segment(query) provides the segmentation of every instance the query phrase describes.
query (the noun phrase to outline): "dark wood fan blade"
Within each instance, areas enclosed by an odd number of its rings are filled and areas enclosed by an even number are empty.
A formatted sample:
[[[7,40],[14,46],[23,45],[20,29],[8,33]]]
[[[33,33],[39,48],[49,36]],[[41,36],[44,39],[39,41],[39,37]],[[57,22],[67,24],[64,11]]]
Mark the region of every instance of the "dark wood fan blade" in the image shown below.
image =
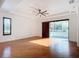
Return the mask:
[[[46,16],[45,14],[41,13],[41,15]]]
[[[43,13],[47,12],[47,10],[46,10],[41,13]]]

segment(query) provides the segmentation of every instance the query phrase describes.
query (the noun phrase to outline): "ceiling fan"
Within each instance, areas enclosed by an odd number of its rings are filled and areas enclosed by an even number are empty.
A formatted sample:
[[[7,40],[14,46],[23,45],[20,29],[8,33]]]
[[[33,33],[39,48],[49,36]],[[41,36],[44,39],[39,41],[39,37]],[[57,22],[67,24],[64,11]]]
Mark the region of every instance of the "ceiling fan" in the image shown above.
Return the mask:
[[[38,14],[41,18],[41,16],[45,16],[49,13],[48,12],[47,10],[42,11],[44,10],[37,8],[39,9],[34,8],[36,12],[35,12],[37,17]]]

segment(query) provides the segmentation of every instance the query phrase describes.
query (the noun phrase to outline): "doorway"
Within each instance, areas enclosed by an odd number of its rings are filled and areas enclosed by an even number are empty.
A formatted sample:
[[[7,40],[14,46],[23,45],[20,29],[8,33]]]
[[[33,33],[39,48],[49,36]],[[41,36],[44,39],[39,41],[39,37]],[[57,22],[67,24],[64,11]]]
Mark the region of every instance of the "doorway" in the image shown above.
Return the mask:
[[[68,34],[69,28],[68,24],[69,26],[68,20],[57,20],[59,21],[54,21],[49,23],[49,37],[57,40],[61,40],[68,41],[68,37],[69,35]]]

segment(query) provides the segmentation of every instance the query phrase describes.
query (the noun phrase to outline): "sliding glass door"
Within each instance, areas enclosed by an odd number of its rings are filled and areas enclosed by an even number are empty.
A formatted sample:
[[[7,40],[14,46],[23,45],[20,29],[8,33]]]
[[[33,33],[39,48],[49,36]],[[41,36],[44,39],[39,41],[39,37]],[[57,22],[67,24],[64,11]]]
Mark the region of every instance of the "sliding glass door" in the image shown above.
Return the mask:
[[[68,20],[63,20],[65,21],[58,21],[50,22],[49,27],[49,32],[50,34],[49,33],[50,38],[57,38],[66,39],[67,41],[68,37]]]

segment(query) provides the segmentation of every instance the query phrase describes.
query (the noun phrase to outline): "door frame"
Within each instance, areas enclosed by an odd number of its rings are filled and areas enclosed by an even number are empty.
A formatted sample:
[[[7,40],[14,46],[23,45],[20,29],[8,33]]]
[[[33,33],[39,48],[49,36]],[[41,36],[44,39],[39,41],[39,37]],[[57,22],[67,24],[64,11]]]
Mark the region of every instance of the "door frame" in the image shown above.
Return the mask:
[[[53,22],[64,21],[69,21],[69,19],[61,19],[63,20],[59,20],[47,21],[48,22]]]
[[[49,22],[50,25],[50,22],[55,22],[64,21],[68,21],[68,41],[69,39],[69,19],[62,19],[60,20],[56,20],[50,21],[46,21],[44,22]],[[43,27],[42,29],[42,34],[43,32]],[[42,23],[43,23],[43,22],[42,21]],[[49,25],[49,27],[50,27],[50,26]],[[42,36],[43,38],[43,35]]]

